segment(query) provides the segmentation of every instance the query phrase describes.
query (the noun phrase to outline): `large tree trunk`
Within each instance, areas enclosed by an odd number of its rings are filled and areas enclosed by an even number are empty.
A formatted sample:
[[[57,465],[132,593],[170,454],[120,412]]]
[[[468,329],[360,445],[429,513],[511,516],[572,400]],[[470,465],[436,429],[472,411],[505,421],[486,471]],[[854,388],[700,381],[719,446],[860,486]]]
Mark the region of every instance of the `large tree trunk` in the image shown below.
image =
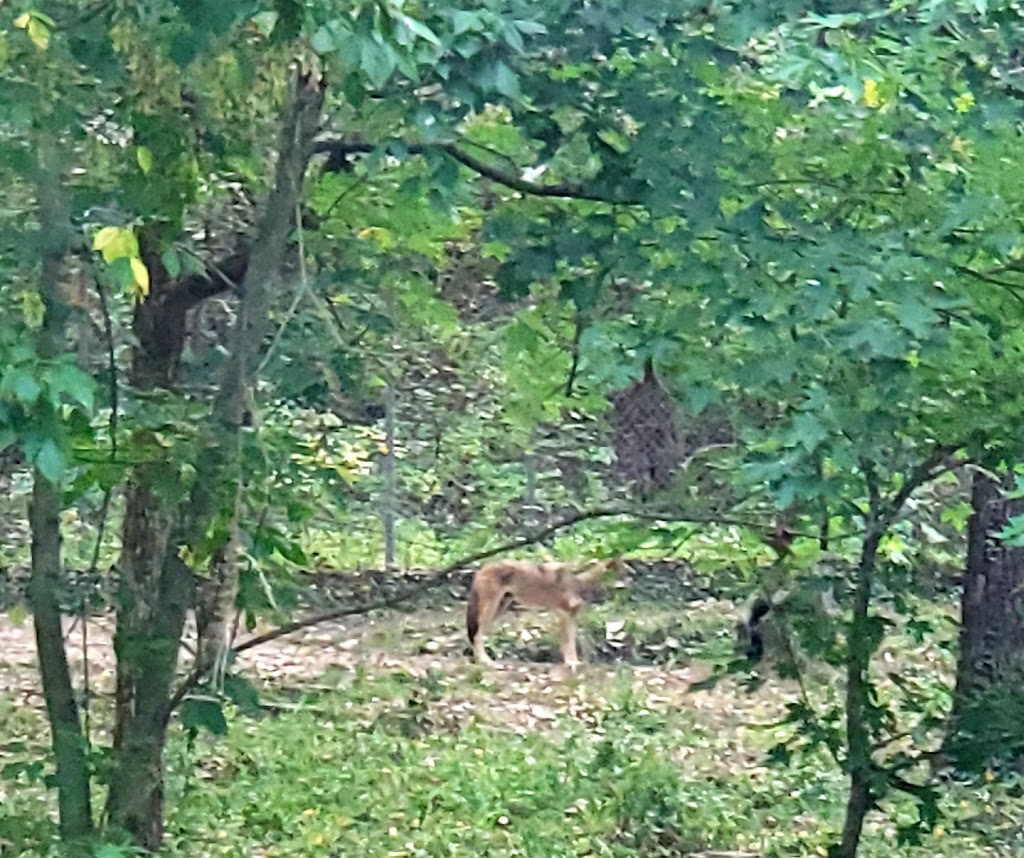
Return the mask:
[[[87,747],[70,673],[64,641],[58,591],[62,573],[60,521],[61,489],[46,478],[37,467],[34,471],[34,483],[29,515],[32,536],[29,599],[33,614],[39,666],[50,725],[57,770],[56,784],[61,835],[67,841],[86,837],[92,832],[92,821]],[[40,288],[45,310],[43,324],[38,336],[38,351],[41,357],[52,359],[62,353],[68,310],[61,298],[59,288],[65,257],[70,246],[70,222],[67,201],[60,184],[61,174],[52,141],[42,139],[39,143],[39,198],[40,222],[47,226]]]
[[[242,305],[229,345],[232,352],[215,406],[196,473],[200,474],[186,502],[180,506],[169,487],[175,487],[181,470],[173,461],[152,461],[134,471],[129,483],[124,524],[120,593],[115,644],[118,660],[112,784],[107,803],[109,824],[127,833],[136,845],[151,851],[159,848],[163,833],[164,799],[164,751],[167,727],[174,705],[184,692],[174,687],[179,649],[187,613],[194,597],[193,576],[181,558],[182,547],[195,554],[208,543],[208,533],[219,514],[228,516],[222,544],[211,548],[216,581],[236,587],[238,477],[237,470],[240,429],[247,424],[249,393],[246,381],[266,329],[268,292],[284,259],[289,232],[322,103],[322,91],[303,77],[285,116],[275,185],[251,253],[232,256],[218,268],[242,279]],[[131,377],[137,390],[170,387],[173,383],[185,339],[185,315],[189,308],[224,288],[220,275],[209,280],[195,276],[169,284],[156,242],[144,241],[141,248],[151,275],[151,297],[137,311],[134,325],[138,340]],[[198,666],[217,660],[224,646],[204,646],[201,640]],[[205,604],[199,612],[207,638],[218,624]],[[234,591],[218,587],[216,604],[234,603]]]
[[[163,832],[163,751],[181,640],[188,608],[192,601],[192,573],[182,562],[166,563],[167,548],[178,517],[173,487],[178,483],[180,467],[151,445],[152,459],[133,468],[127,480],[114,643],[117,662],[113,743],[113,774],[105,812],[110,827],[128,833],[137,845],[152,850],[159,847]],[[160,235],[157,227],[143,230],[139,247],[151,276],[150,296],[136,307],[132,326],[136,337],[130,379],[133,390],[142,392],[173,387],[185,342],[186,316],[190,308],[224,288],[220,281],[194,275],[172,282],[160,259]],[[235,254],[217,264],[227,277],[238,278],[245,272],[246,254]]]
[[[173,504],[152,487],[159,485],[159,471],[137,468],[127,489],[115,647],[117,670],[115,702],[114,767],[107,805],[108,823],[115,828],[128,833],[139,847],[151,850],[159,848],[163,833],[163,756],[172,690],[176,675],[178,655],[187,610],[192,600],[192,575],[183,563],[165,565],[166,549],[174,522]]]
[[[1006,546],[997,536],[1011,518],[1024,513],[1024,499],[1008,499],[1004,492],[1013,482],[1008,478],[1003,483],[987,474],[974,473],[972,491],[972,513],[968,527],[968,551],[963,584],[960,647],[948,750],[958,764],[985,764],[991,757],[1020,755],[1024,749],[1020,726],[1020,714],[1024,709],[1024,696],[1021,691],[1024,671],[1024,548]]]
[[[168,547],[178,519],[175,488],[180,479],[180,464],[160,457],[152,447],[153,459],[132,469],[127,482],[114,645],[117,658],[114,741],[114,773],[106,807],[108,824],[129,834],[137,845],[153,850],[159,847],[163,831],[163,753],[182,636],[188,609],[193,603],[193,572],[178,557],[169,557]],[[185,342],[187,311],[225,288],[222,279],[195,275],[171,282],[160,260],[159,236],[155,229],[143,232],[140,246],[151,277],[150,297],[136,307],[133,323],[136,340],[131,371],[131,385],[138,392],[173,387]],[[247,253],[236,253],[218,262],[216,269],[236,282],[246,271]]]

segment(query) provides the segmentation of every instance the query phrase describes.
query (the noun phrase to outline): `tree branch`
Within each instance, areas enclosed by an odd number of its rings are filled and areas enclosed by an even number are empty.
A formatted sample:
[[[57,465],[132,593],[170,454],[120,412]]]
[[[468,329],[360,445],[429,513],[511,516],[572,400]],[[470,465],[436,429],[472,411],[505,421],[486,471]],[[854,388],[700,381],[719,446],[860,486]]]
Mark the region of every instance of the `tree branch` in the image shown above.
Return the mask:
[[[913,492],[919,487],[941,473],[945,472],[949,468],[942,468],[936,471],[945,460],[959,449],[959,445],[938,445],[929,456],[909,473],[902,486],[893,497],[890,506],[889,516],[896,516]]]
[[[237,291],[246,276],[251,249],[247,248],[237,251],[218,261],[206,263],[206,272],[188,275],[175,284],[175,291],[188,300],[189,304],[195,304],[226,291]]]
[[[614,205],[638,205],[640,201],[629,199],[613,199],[587,190],[577,183],[569,182],[544,184],[527,180],[511,172],[497,168],[471,155],[454,143],[425,144],[421,143],[406,143],[403,148],[411,155],[422,155],[432,152],[441,152],[484,178],[528,196],[565,198],[607,203]],[[341,138],[336,140],[321,140],[315,145],[314,154],[325,154],[329,156],[328,169],[338,171],[352,155],[369,154],[381,148],[380,144],[349,138]]]

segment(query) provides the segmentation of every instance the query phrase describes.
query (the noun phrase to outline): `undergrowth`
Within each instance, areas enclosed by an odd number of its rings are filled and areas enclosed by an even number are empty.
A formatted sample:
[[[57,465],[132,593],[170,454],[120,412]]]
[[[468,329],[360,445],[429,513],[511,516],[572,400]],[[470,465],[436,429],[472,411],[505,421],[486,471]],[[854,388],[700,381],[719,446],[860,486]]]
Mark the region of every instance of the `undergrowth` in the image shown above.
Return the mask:
[[[757,856],[824,856],[840,825],[845,782],[835,764],[810,754],[781,768],[767,768],[760,752],[739,746],[737,738],[701,725],[699,714],[683,708],[658,708],[642,697],[623,673],[599,694],[580,691],[571,713],[560,715],[545,731],[501,729],[480,720],[445,717],[445,704],[457,689],[443,679],[395,674],[347,676],[337,689],[279,699],[263,718],[232,713],[227,736],[188,736],[176,728],[169,748],[167,858],[182,856],[470,856],[682,856],[711,849],[748,851]],[[0,855],[51,856],[54,833],[41,768],[17,767],[16,758],[37,755],[45,741],[38,715],[5,703],[2,709],[4,788],[0,805]],[[966,830],[1008,821],[991,783],[982,790],[949,790],[947,826],[932,833],[920,847],[898,849],[892,842],[891,820],[906,812],[893,804],[869,826],[862,854],[871,858],[1012,854],[982,849]],[[108,845],[99,855],[112,858],[130,853]],[[769,747],[775,731],[766,729],[762,738],[753,743]]]

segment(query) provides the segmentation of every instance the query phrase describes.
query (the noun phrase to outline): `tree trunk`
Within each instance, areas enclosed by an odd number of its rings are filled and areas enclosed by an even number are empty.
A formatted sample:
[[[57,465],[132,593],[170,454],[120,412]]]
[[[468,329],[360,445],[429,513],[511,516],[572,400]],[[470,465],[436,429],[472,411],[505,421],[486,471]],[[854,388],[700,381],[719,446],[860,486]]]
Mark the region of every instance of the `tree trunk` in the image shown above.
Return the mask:
[[[35,469],[29,516],[32,537],[29,600],[33,613],[38,659],[56,761],[56,778],[61,836],[67,841],[86,837],[92,832],[92,822],[87,745],[71,678],[64,641],[58,593],[62,572],[60,521],[61,489]],[[45,359],[54,359],[61,353],[68,310],[61,298],[59,288],[65,257],[70,246],[70,221],[68,203],[60,183],[62,174],[52,140],[39,140],[38,196],[40,221],[47,226],[40,286],[45,312],[38,338],[38,354]]]
[[[235,616],[239,585],[239,578],[237,566],[241,548],[241,534],[239,520],[241,500],[241,486],[236,484],[234,502],[231,508],[227,541],[215,551],[210,563],[210,575],[202,581],[196,611],[198,635],[195,672],[199,676],[209,676],[215,689],[222,690],[235,624]]]
[[[324,92],[322,85],[313,75],[297,75],[279,141],[275,182],[265,206],[242,287],[238,315],[229,337],[229,356],[214,400],[212,420],[200,456],[199,475],[184,511],[181,544],[195,554],[206,548],[210,572],[209,584],[205,586],[198,645],[202,670],[225,664],[238,586],[239,513],[242,478],[240,468],[242,432],[255,426],[253,382],[270,325],[269,312],[271,298],[284,263],[299,204],[303,180],[319,128]],[[208,533],[212,524],[222,516],[225,524],[211,546]]]
[[[850,784],[843,830],[840,843],[832,850],[831,858],[855,858],[863,828],[864,820],[874,801],[871,790],[871,743],[868,722],[868,669],[872,652],[872,644],[869,623],[869,610],[877,553],[884,529],[875,512],[871,512],[869,518],[858,566],[850,631],[847,671],[846,705],[847,763]]]
[[[997,536],[1011,518],[1024,513],[1024,499],[1007,499],[1003,491],[1013,485],[1011,476],[1002,482],[982,473],[974,473],[972,489],[972,514],[968,526],[968,549],[963,584],[960,647],[948,750],[957,762],[984,764],[992,757],[1021,755],[1024,743],[1018,717],[1024,705],[1020,689],[1024,674],[1024,548],[1006,546]]]
[[[384,551],[384,568],[389,571],[395,568],[396,556],[397,482],[395,447],[396,435],[396,393],[393,381],[390,378],[384,390],[384,406],[385,450],[381,462],[383,481],[383,489],[381,503],[381,511]]]
[[[182,562],[164,563],[174,519],[172,504],[151,486],[159,485],[159,474],[144,467],[136,470],[127,490],[116,631],[114,641],[117,664],[113,772],[107,804],[108,824],[130,835],[137,846],[153,851],[160,847],[163,831],[163,752],[179,649],[187,610],[192,600],[192,575]]]
[[[60,490],[36,470],[29,515],[32,534],[31,553],[32,566],[28,597],[33,613],[38,658],[56,762],[56,779],[61,836],[66,842],[88,836],[92,829],[91,800],[86,738],[83,733],[65,649],[60,610],[57,594],[62,571],[59,515],[61,508]]]
[[[114,644],[117,661],[113,742],[113,774],[106,807],[107,824],[129,835],[138,846],[151,850],[159,848],[163,832],[164,768],[163,755],[181,642],[188,610],[194,602],[194,575],[182,560],[168,551],[178,518],[174,491],[180,479],[180,464],[160,458],[155,458],[132,469],[127,481]],[[172,282],[160,259],[159,229],[150,228],[140,235],[140,251],[150,273],[151,289],[148,299],[136,306],[132,325],[137,342],[133,351],[130,382],[135,392],[173,388],[185,342],[187,312],[225,287],[220,277],[193,275]],[[234,283],[245,274],[248,253],[239,251],[217,262],[216,269]]]
[[[882,495],[873,465],[869,461],[862,463],[868,498],[868,511],[864,518],[864,537],[857,569],[848,645],[846,701],[846,769],[851,779],[841,840],[829,852],[830,858],[856,858],[865,818],[880,798],[875,776],[879,772],[872,759],[872,688],[868,674],[872,655],[880,640],[875,634],[870,609],[879,546],[882,539],[913,492],[942,472],[941,466],[951,452],[950,448],[939,446],[905,476],[901,487],[888,502]]]
[[[169,718],[184,689],[173,689],[185,617],[194,597],[194,577],[181,558],[182,547],[196,553],[207,545],[209,529],[221,512],[227,515],[222,544],[210,550],[215,582],[237,587],[237,505],[240,480],[237,467],[240,433],[252,420],[247,377],[266,330],[268,290],[280,269],[322,102],[322,91],[301,77],[282,132],[276,183],[250,254],[233,254],[219,270],[242,278],[243,301],[230,344],[231,352],[197,469],[200,476],[185,503],[179,505],[167,487],[177,487],[181,467],[172,461],[152,461],[136,469],[129,481],[124,522],[120,593],[114,646],[118,659],[113,771],[106,809],[109,823],[127,834],[136,845],[151,852],[159,848],[163,833],[164,799],[164,749]],[[220,278],[189,277],[169,284],[156,241],[139,242],[151,276],[151,297],[137,309],[133,325],[139,342],[133,357],[132,381],[137,390],[172,386],[185,338],[185,315],[189,308],[224,288]],[[216,661],[225,648],[220,639],[200,649],[201,658]],[[234,590],[218,589],[213,610],[222,613],[225,602],[234,603]],[[216,635],[217,621],[207,613],[202,616],[207,637]]]

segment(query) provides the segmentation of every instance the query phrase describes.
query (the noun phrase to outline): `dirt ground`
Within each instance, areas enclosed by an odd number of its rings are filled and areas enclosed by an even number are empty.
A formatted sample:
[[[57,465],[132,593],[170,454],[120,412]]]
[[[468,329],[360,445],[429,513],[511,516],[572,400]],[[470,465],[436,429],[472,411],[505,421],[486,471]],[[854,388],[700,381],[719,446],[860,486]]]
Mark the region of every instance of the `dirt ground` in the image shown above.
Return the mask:
[[[474,719],[519,731],[540,728],[564,714],[578,714],[600,705],[605,696],[630,686],[634,697],[651,709],[682,707],[692,712],[699,725],[712,731],[728,727],[731,732],[777,720],[791,694],[746,694],[730,681],[706,690],[692,690],[692,684],[709,676],[709,665],[698,662],[662,666],[614,663],[605,661],[586,663],[574,674],[558,663],[523,660],[508,643],[510,638],[526,649],[547,648],[554,637],[554,618],[534,611],[513,612],[503,620],[505,650],[512,653],[492,667],[483,668],[472,663],[465,640],[462,603],[453,601],[451,605],[424,607],[415,611],[386,611],[319,624],[248,650],[240,655],[234,669],[266,690],[334,689],[349,675],[359,671],[364,675],[405,674],[415,679],[440,681],[445,690],[432,705],[447,719]],[[17,699],[23,705],[42,706],[31,618],[0,614],[0,694]],[[83,643],[87,645],[89,682],[94,696],[111,696],[114,687],[113,616],[107,615],[90,618],[84,640],[80,620],[66,620],[69,661],[79,687],[84,675]],[[583,635],[581,652],[594,651],[587,641],[592,632]],[[251,632],[241,629],[236,639],[244,640]]]

